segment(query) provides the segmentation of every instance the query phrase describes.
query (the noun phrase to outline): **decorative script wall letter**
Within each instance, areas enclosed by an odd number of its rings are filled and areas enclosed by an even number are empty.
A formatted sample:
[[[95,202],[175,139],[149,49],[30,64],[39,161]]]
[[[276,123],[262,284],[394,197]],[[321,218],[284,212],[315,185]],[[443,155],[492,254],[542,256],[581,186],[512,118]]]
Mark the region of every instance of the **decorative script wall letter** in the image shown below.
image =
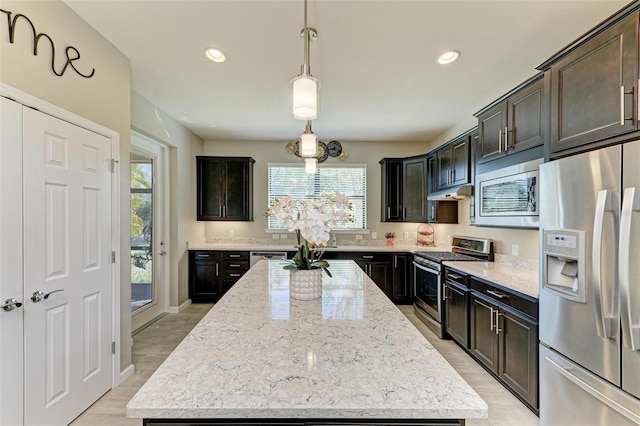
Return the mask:
[[[75,47],[71,46],[67,47],[65,50],[66,61],[60,72],[57,72],[55,68],[55,46],[53,41],[46,33],[37,33],[33,23],[24,14],[17,14],[12,19],[12,12],[0,9],[0,12],[5,13],[7,17],[9,36],[10,43],[14,43],[15,30],[18,19],[22,18],[27,21],[31,28],[33,36],[33,55],[37,57],[38,51],[38,44],[41,38],[45,38],[49,41],[51,48],[51,71],[57,76],[62,76],[69,66],[79,75],[85,78],[91,78],[95,73],[95,69],[91,70],[90,74],[86,75],[80,72],[75,66],[73,62],[79,59],[81,55]]]

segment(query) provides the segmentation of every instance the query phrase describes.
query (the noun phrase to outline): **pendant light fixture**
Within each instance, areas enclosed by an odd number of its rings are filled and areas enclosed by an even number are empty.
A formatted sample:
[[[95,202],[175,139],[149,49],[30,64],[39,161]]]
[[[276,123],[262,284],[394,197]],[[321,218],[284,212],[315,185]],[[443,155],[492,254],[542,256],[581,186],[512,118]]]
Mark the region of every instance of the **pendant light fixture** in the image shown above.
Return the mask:
[[[309,157],[311,158],[305,158],[305,172],[311,174],[315,174],[317,169],[317,158],[313,157]]]
[[[311,121],[307,121],[307,126],[306,124],[305,130],[300,136],[300,156],[305,157],[317,157],[317,137],[313,132],[311,128]]]
[[[301,73],[292,79],[293,99],[293,114],[296,119],[305,120],[312,120],[317,118],[318,104],[318,92],[319,84],[318,80],[311,75],[309,60],[309,46],[311,39],[317,39],[317,30],[307,27],[307,0],[304,0],[304,26],[303,30],[304,44],[304,62],[301,67]]]

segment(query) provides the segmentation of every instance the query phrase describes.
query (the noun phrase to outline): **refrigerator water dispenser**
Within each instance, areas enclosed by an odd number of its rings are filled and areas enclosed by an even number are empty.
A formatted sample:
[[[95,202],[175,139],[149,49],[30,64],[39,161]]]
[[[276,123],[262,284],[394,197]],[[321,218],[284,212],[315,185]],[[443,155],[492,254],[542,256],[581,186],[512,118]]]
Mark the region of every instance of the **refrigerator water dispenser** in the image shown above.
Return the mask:
[[[544,265],[543,288],[553,292],[567,299],[586,304],[586,256],[585,231],[563,229],[561,230],[545,230],[543,242],[543,259]]]

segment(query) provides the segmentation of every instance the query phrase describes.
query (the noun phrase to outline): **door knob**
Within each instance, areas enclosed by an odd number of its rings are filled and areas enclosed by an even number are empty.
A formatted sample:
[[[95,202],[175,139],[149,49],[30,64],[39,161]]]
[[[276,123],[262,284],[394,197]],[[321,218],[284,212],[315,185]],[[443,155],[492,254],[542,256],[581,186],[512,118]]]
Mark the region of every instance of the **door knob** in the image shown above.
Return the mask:
[[[18,300],[14,298],[10,298],[5,300],[0,305],[0,307],[6,311],[11,311],[22,306],[22,303],[17,301]]]
[[[32,293],[31,300],[35,303],[37,303],[44,299],[48,299],[48,298],[52,293],[61,292],[65,290],[63,289],[58,289],[60,290],[55,290],[45,294],[43,291],[39,290]]]

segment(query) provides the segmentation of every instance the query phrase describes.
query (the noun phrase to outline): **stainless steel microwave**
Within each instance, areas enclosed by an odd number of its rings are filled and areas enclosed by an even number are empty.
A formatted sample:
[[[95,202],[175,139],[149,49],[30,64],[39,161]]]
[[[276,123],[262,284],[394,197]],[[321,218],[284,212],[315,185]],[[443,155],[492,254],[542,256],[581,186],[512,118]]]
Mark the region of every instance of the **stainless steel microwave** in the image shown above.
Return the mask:
[[[481,174],[476,176],[475,200],[476,212],[475,225],[480,226],[530,228],[539,228],[539,167],[543,162],[542,158],[531,161]]]

